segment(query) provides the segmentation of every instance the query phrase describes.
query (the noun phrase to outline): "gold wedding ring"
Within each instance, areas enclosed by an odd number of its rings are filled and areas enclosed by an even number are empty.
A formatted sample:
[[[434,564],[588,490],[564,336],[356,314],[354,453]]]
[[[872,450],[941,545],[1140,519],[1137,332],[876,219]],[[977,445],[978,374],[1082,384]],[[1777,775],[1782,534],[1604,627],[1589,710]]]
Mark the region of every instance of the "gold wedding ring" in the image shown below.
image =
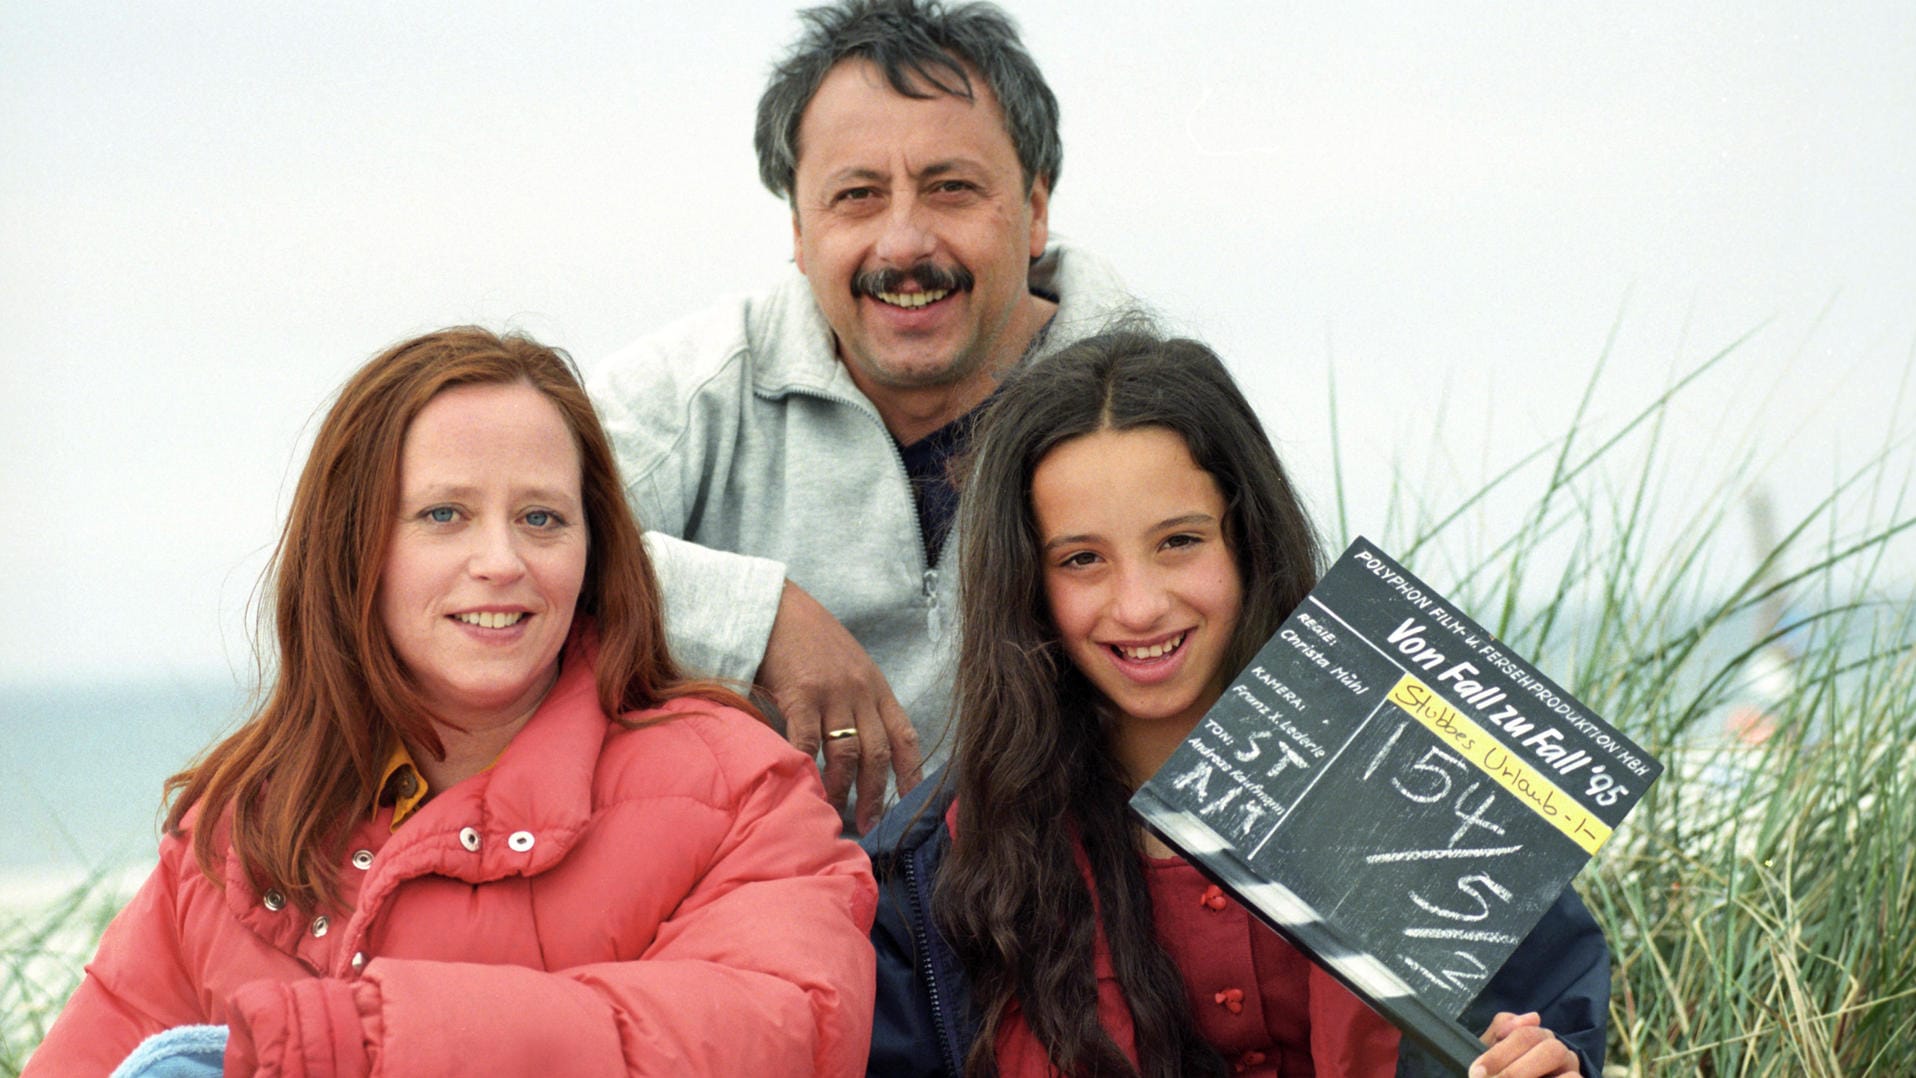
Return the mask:
[[[856,726],[827,732],[825,736],[827,740],[834,741],[848,737],[852,737],[856,736],[858,732]]]

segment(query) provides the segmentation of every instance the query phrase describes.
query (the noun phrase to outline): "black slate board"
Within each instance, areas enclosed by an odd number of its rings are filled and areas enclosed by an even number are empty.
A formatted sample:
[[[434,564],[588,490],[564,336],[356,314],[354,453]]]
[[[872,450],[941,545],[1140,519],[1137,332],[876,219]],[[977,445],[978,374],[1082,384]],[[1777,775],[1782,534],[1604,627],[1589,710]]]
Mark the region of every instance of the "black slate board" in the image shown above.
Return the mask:
[[[1456,1019],[1661,772],[1659,763],[1362,537],[1349,548],[1131,803],[1152,830],[1411,1037],[1462,1073],[1484,1047]]]

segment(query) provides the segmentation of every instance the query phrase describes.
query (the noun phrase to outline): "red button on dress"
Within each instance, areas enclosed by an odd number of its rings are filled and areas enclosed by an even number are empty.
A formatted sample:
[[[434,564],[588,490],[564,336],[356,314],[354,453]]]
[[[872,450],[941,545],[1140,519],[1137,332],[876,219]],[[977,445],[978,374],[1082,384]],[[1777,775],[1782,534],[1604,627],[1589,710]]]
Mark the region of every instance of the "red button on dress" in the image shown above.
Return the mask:
[[[1201,905],[1213,911],[1221,911],[1225,909],[1228,901],[1221,888],[1216,885],[1211,885],[1201,895],[1199,901]]]
[[[1218,992],[1214,996],[1213,1000],[1234,1014],[1242,1013],[1244,994],[1242,989],[1236,988],[1228,988]]]

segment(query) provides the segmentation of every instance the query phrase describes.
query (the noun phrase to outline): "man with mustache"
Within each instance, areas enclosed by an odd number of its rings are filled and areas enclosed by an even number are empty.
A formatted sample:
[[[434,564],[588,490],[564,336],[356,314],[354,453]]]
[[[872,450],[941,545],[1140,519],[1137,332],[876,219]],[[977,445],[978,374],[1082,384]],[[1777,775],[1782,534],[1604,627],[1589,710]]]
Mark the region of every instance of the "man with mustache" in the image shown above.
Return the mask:
[[[949,532],[956,499],[947,466],[965,447],[970,423],[1007,372],[1106,326],[1129,299],[1101,263],[1048,238],[1048,207],[1061,162],[1056,100],[1004,14],[990,4],[907,0],[845,0],[801,13],[805,32],[773,73],[759,105],[755,139],[762,182],[791,205],[796,273],[772,291],[702,313],[610,357],[592,386],[665,587],[671,645],[688,667],[765,687],[801,751],[824,751],[826,791],[842,807],[856,777],[858,828],[876,822],[889,776],[908,789],[926,756],[943,758],[954,652],[955,564]]]

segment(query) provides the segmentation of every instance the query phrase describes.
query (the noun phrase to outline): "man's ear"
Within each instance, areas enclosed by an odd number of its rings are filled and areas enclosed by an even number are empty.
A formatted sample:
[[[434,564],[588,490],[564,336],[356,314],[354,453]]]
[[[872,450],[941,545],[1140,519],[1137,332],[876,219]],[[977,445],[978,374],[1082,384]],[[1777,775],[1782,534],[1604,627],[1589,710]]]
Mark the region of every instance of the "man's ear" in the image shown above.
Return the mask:
[[[799,216],[795,207],[792,212],[793,252],[793,260],[802,275],[805,271],[804,257],[802,245]]]
[[[1048,181],[1041,177],[1034,180],[1027,200],[1031,219],[1029,257],[1034,260],[1043,255],[1048,239]]]

